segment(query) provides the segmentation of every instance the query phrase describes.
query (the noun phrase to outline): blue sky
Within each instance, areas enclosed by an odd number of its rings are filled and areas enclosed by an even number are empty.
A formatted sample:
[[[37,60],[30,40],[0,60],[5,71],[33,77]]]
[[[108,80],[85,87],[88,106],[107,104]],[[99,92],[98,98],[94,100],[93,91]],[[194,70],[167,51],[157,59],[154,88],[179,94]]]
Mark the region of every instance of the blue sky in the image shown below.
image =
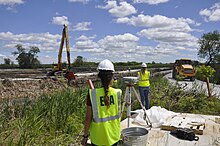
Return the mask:
[[[103,0],[105,1],[97,0],[0,0],[0,63],[4,63],[4,58],[9,58],[15,63],[17,63],[11,52],[16,51],[15,45],[20,44],[27,48],[31,46],[36,46],[40,48],[40,52],[37,56],[41,63],[56,63],[58,54],[63,24],[67,24],[69,31],[69,41],[71,52],[71,63],[78,56],[82,56],[88,61],[93,61],[98,62],[106,58],[115,62],[125,62],[129,61],[146,62],[162,62],[167,63],[172,62],[176,59],[181,58],[190,58],[196,60],[203,61],[197,57],[198,47],[198,39],[205,33],[220,29],[220,0]],[[62,59],[64,63],[67,59],[66,58],[65,46]]]

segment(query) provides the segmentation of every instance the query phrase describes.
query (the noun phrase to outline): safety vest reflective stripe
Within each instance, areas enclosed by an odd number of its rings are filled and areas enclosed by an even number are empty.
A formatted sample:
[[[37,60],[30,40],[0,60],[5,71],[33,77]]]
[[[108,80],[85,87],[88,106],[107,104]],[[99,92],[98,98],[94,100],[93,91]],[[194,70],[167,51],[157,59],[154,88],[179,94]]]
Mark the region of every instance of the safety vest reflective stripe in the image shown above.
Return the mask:
[[[149,79],[147,80],[139,80],[142,81],[149,81]]]
[[[96,91],[94,88],[92,91],[92,100],[94,113],[93,118],[94,122],[104,122],[117,119],[120,118],[120,112],[121,114],[120,109],[120,94],[119,90],[117,93],[118,103],[118,115],[108,117],[104,118],[99,118],[98,115],[98,109],[96,99]]]

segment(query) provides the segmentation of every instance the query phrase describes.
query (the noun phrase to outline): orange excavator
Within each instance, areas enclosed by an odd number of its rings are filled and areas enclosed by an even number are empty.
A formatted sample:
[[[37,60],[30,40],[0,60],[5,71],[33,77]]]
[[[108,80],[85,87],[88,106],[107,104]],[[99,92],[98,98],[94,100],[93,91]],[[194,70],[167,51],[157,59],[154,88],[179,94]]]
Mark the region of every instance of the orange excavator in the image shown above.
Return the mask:
[[[67,79],[69,84],[75,82],[76,78],[74,72],[70,70],[71,63],[70,62],[70,51],[69,44],[68,29],[67,25],[64,24],[64,28],[63,28],[61,41],[58,55],[58,63],[55,65],[54,66],[52,71],[47,74],[49,76],[55,76],[62,75]],[[63,68],[62,59],[62,55],[64,43],[65,40],[66,44],[67,58],[67,61],[68,63],[66,68]]]

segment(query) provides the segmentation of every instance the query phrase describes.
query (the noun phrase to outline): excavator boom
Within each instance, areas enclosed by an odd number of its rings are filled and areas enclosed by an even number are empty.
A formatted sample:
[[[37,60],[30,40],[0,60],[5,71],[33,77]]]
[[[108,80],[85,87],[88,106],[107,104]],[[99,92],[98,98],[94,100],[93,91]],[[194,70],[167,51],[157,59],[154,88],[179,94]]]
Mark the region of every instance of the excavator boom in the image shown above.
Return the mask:
[[[70,52],[69,43],[68,30],[66,25],[64,25],[65,31],[66,45],[67,57],[68,63],[68,67],[70,67]]]
[[[58,62],[56,67],[55,65],[53,71],[48,73],[49,76],[53,76],[61,73],[63,74],[64,72],[64,76],[68,81],[68,83],[73,81],[74,79],[75,81],[75,76],[73,72],[71,71],[70,70],[71,63],[70,62],[70,51],[69,44],[68,29],[67,25],[64,25],[63,31],[62,32],[62,36],[59,49],[58,58]],[[63,69],[62,64],[62,54],[63,50],[64,42],[66,42],[67,59],[68,63],[68,67],[65,69]]]
[[[62,32],[62,36],[59,50],[58,59],[58,63],[57,68],[58,70],[62,70],[62,54],[64,43],[65,40],[66,42],[66,48],[67,54],[68,68],[70,67],[70,52],[69,43],[68,30],[67,25],[64,25],[63,31]]]

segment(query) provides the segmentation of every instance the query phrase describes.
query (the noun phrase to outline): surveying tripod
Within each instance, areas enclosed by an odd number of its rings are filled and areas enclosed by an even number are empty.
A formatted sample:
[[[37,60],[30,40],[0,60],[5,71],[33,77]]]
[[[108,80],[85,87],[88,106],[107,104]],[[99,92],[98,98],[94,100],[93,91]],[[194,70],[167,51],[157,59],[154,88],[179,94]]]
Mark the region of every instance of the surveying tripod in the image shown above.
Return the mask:
[[[151,127],[151,123],[148,116],[147,115],[146,110],[142,103],[141,102],[139,97],[134,87],[134,83],[136,82],[137,78],[135,77],[125,77],[123,78],[125,83],[126,83],[126,88],[124,97],[124,101],[122,107],[122,113],[123,113],[125,105],[126,103],[127,105],[127,117],[128,121],[127,126],[128,127],[130,126],[131,110],[131,98],[132,92],[133,92],[136,99],[137,99],[140,104],[142,109],[143,109],[144,113],[144,119],[149,127]]]

